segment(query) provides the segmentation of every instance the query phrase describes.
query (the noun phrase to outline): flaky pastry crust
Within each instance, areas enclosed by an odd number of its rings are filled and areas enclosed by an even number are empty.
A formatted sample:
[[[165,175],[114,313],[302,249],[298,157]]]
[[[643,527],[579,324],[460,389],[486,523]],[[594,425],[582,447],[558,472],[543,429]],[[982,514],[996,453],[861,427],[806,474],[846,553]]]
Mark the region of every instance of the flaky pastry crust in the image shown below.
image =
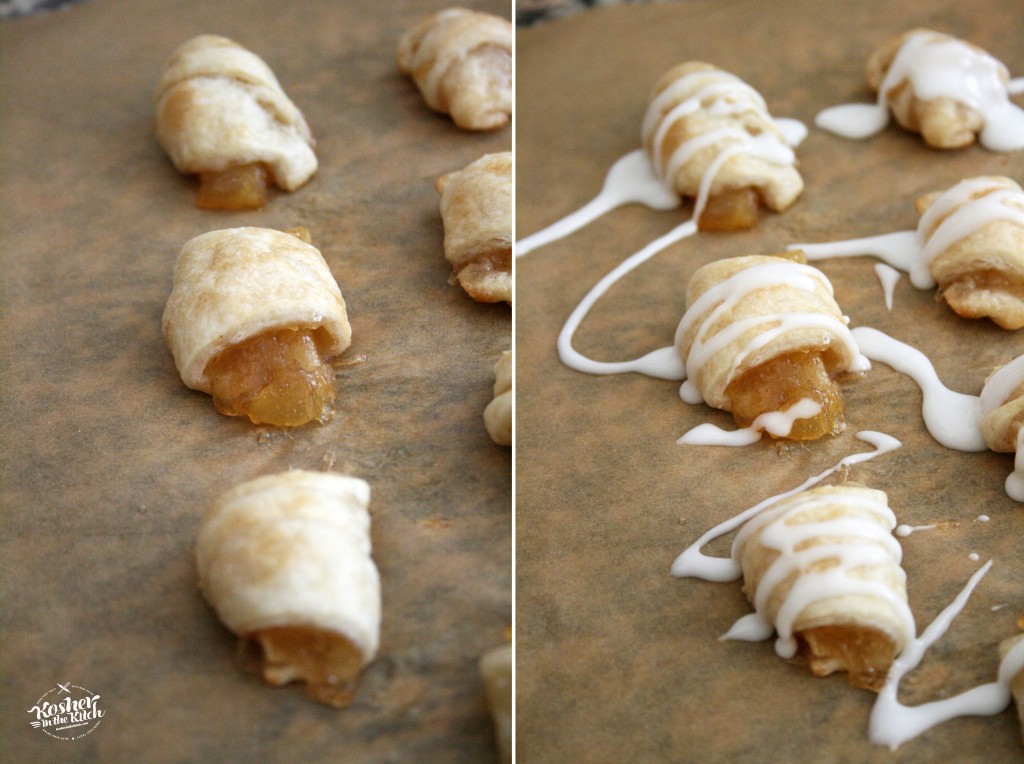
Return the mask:
[[[493,441],[499,445],[508,446],[512,445],[512,419],[513,403],[512,380],[512,366],[513,356],[512,351],[504,351],[501,357],[494,367],[495,382],[493,386],[493,398],[484,411],[484,419],[486,429]]]

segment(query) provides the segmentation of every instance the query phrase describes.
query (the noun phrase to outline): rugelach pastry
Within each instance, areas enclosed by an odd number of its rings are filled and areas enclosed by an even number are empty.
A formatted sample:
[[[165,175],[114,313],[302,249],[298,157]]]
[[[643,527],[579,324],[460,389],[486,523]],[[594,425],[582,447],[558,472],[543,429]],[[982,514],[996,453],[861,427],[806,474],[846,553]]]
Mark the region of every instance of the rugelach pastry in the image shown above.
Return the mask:
[[[742,565],[745,593],[760,617],[775,628],[778,636],[777,651],[791,658],[801,646],[805,648],[812,672],[818,677],[846,670],[853,685],[877,690],[884,681],[891,663],[916,635],[914,619],[907,603],[905,574],[901,567],[902,548],[892,533],[897,524],[884,492],[849,483],[815,488],[780,500],[753,517],[736,535],[732,556]]]
[[[453,268],[453,282],[458,282],[473,299],[483,302],[512,302],[512,152],[502,152],[483,156],[463,169],[440,176],[434,183],[440,197],[440,210],[444,227],[444,253]]]
[[[268,183],[292,192],[308,181],[318,168],[313,136],[304,116],[283,91],[273,72],[260,57],[224,36],[208,35],[195,36],[180,47],[170,59],[155,91],[157,139],[181,173],[200,175],[197,205],[206,208],[237,209],[258,207],[265,203]]]
[[[295,235],[270,229],[248,227],[213,231],[187,241],[176,261],[172,291],[163,314],[163,334],[182,379],[188,387],[210,394],[219,412],[234,416],[246,415],[255,423],[292,426],[328,419],[336,395],[335,372],[330,362],[344,352],[352,339],[343,296],[319,250]]]
[[[495,736],[502,762],[509,764],[512,760],[512,649],[511,645],[505,645],[491,649],[481,657],[479,665],[486,692],[487,702],[494,722]]]
[[[779,213],[791,206],[802,192],[803,181],[795,166],[795,156],[778,124],[768,112],[764,100],[758,92],[734,75],[703,62],[687,62],[670,69],[656,84],[642,127],[643,144],[655,171],[664,184],[683,197],[697,198],[704,182],[710,182],[708,202],[698,217],[699,229],[728,231],[749,228],[756,224],[759,206],[764,205]]]
[[[438,112],[450,114],[456,125],[467,130],[490,130],[502,127],[509,122],[512,111],[512,50],[513,28],[508,20],[489,14],[453,7],[425,18],[400,38],[397,57],[400,70],[412,77],[429,107]]]
[[[807,399],[818,413],[794,420],[789,439],[810,440],[844,431],[843,399],[836,378],[843,373],[864,371],[868,367],[847,327],[847,320],[834,299],[831,283],[821,271],[788,257],[803,259],[798,250],[783,257],[755,255],[717,260],[695,271],[686,288],[686,311],[675,334],[675,345],[686,368],[687,386],[710,406],[730,412],[741,427],[750,426],[760,415],[788,409]]]
[[[334,473],[296,470],[265,476],[237,485],[219,497],[202,520],[195,545],[200,589],[223,623],[244,640],[256,640],[262,649],[264,679],[273,686],[303,680],[311,698],[339,708],[350,703],[359,673],[376,655],[379,642],[381,604],[379,574],[371,557],[369,485],[363,480]]]
[[[941,296],[957,314],[967,318],[989,318],[1002,328],[1009,330],[1024,328],[1024,189],[1010,178],[999,176],[982,176],[962,181],[944,192],[927,195],[917,200],[916,207],[921,217],[917,230],[923,244],[922,258],[939,287]]]
[[[499,445],[508,446],[512,445],[512,412],[513,408],[512,377],[512,364],[513,356],[512,351],[504,351],[501,357],[494,367],[495,381],[493,388],[493,398],[484,411],[484,420],[487,431],[494,442]]]

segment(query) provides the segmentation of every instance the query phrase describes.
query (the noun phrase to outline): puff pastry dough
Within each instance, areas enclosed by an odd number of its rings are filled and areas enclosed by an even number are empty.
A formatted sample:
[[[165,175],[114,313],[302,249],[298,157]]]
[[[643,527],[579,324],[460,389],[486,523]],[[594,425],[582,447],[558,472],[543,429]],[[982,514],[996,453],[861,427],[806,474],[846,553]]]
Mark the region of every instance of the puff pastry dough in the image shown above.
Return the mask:
[[[511,351],[504,351],[501,357],[494,367],[495,382],[493,388],[493,400],[485,407],[484,416],[485,426],[492,440],[499,445],[508,446],[512,445],[512,412],[513,408],[512,377],[512,365],[513,355]]]
[[[512,645],[504,645],[493,649],[481,657],[479,666],[495,728],[495,736],[502,762],[509,764],[512,760]]]
[[[770,115],[760,94],[734,75],[702,62],[686,62],[668,71],[655,86],[642,128],[644,147],[656,172],[665,184],[682,196],[698,198],[703,184],[707,184],[708,201],[697,222],[702,230],[732,230],[750,227],[756,223],[759,203],[775,211],[783,211],[793,204],[803,190],[803,181],[795,166],[795,157],[777,123]]]
[[[941,291],[941,295],[956,313],[967,318],[989,318],[1006,330],[1024,329],[1024,189],[1010,178],[999,176],[983,176],[962,181],[946,191],[927,195],[917,200],[916,207],[921,216],[917,231],[923,244],[922,257]]]
[[[489,14],[453,7],[425,18],[400,38],[397,57],[400,70],[412,77],[429,107],[438,112],[450,114],[456,125],[468,130],[489,130],[501,127],[509,122],[512,110],[512,47],[513,29],[510,21]]]
[[[334,372],[328,362],[346,349],[352,339],[343,296],[320,252],[294,235],[269,229],[246,227],[208,232],[187,242],[177,258],[172,289],[163,314],[163,333],[183,382],[190,388],[211,394],[222,413],[248,416],[252,421],[283,425],[295,425],[327,417],[335,395]]]
[[[686,289],[687,309],[675,334],[675,345],[685,365],[687,380],[683,392],[689,402],[703,401],[713,407],[732,412],[740,426],[749,426],[761,414],[786,410],[807,398],[820,406],[818,414],[795,420],[789,439],[807,440],[841,432],[845,428],[841,393],[833,378],[844,372],[864,371],[868,366],[847,327],[847,321],[833,297],[832,286],[825,275],[811,266],[783,257],[754,255],[711,262],[694,273]],[[802,253],[797,251],[786,254],[802,260]]]
[[[1022,729],[1022,742],[1024,742],[1024,669],[1013,677],[1010,682],[1010,690],[1017,708],[1017,713]],[[1024,641],[1024,634],[1019,634],[1015,636],[1008,638],[1000,643],[999,648],[1001,658],[1005,659],[1011,650],[1019,644]]]
[[[811,670],[819,677],[838,671],[847,671],[852,684],[878,690],[893,660],[916,635],[914,619],[907,603],[905,574],[901,567],[902,550],[892,531],[897,525],[884,492],[851,483],[816,488],[780,500],[751,519],[737,534],[732,556],[742,564],[745,592],[761,618],[773,626],[779,636],[778,651],[788,657],[795,654],[798,644],[806,645]]]
[[[313,136],[303,115],[284,92],[272,71],[260,57],[229,39],[214,35],[199,35],[183,44],[170,59],[155,92],[157,138],[179,172],[202,175],[199,206],[234,208],[261,206],[265,192],[261,173],[268,172],[271,180],[284,190],[293,191],[305,183],[317,170]]]
[[[869,57],[865,72],[867,81],[902,127],[921,134],[927,145],[941,149],[957,149],[973,144],[980,132],[985,146],[999,150],[1024,147],[1024,140],[1010,133],[1024,126],[1019,109],[1009,101],[1007,91],[1009,75],[1005,66],[977,46],[951,36],[926,29],[916,29],[891,38]]]
[[[381,606],[379,575],[371,556],[369,501],[371,489],[364,480],[332,473],[297,470],[264,476],[238,485],[220,496],[204,517],[197,534],[196,551],[199,582],[204,595],[226,626],[242,638],[259,642],[263,652],[263,675],[268,684],[279,685],[298,680],[306,682],[308,693],[318,701],[342,708],[350,701],[359,672],[374,658],[378,650]]]
[[[453,280],[458,282],[472,298],[482,302],[512,302],[512,156],[511,151],[485,155],[461,170],[443,175],[434,182],[440,197],[440,209],[445,232],[444,245],[445,256],[453,268]]]

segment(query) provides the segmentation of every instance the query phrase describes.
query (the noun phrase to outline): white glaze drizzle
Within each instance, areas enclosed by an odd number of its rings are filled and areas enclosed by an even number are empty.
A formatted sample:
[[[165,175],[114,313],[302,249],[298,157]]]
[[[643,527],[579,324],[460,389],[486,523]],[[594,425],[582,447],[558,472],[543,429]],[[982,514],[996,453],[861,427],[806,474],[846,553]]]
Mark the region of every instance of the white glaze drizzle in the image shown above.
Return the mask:
[[[758,441],[764,432],[780,438],[788,437],[796,420],[814,417],[820,412],[822,407],[820,403],[808,398],[803,398],[787,410],[779,412],[768,412],[760,415],[747,427],[728,432],[708,422],[694,427],[677,440],[677,444],[692,445],[743,447]]]
[[[712,528],[680,554],[672,564],[671,573],[677,577],[695,577],[714,582],[725,582],[737,579],[743,574],[739,562],[731,557],[722,558],[706,555],[700,550],[710,542],[735,530],[765,509],[778,501],[787,498],[815,485],[846,466],[861,463],[894,450],[900,446],[899,441],[883,433],[871,431],[863,431],[856,434],[856,438],[873,446],[873,451],[851,454],[823,472],[809,478],[795,488],[783,493],[770,497]]]
[[[871,360],[881,362],[913,379],[921,389],[923,395],[922,412],[925,425],[931,435],[942,445],[953,450],[975,452],[987,450],[987,445],[981,431],[981,406],[979,397],[955,392],[944,386],[939,379],[930,360],[920,351],[877,330],[867,327],[856,327],[852,333],[862,352]]]
[[[580,209],[515,243],[514,250],[517,257],[569,235],[616,207],[631,203],[639,203],[657,211],[678,208],[682,202],[671,181],[679,167],[699,149],[724,138],[732,140],[725,156],[720,154],[702,178],[701,188],[709,187],[721,165],[730,157],[740,153],[747,153],[778,164],[793,164],[796,158],[792,150],[807,136],[807,127],[798,120],[786,118],[772,119],[760,94],[737,77],[721,70],[695,72],[677,80],[653,99],[645,114],[641,135],[647,136],[660,121],[659,138],[653,143],[655,157],[649,158],[643,149],[638,149],[622,157],[612,165],[598,195]],[[765,133],[755,137],[742,130],[732,129],[710,131],[680,145],[666,161],[672,172],[666,172],[661,155],[661,139],[674,121],[700,109],[706,109],[712,114],[722,116],[754,111],[778,129],[779,137]],[[666,104],[691,88],[694,77],[707,78],[710,73],[715,81],[702,88],[671,109],[663,120],[660,113]],[[692,221],[697,219],[707,200],[698,194]]]
[[[949,698],[912,707],[905,706],[897,700],[899,683],[905,675],[919,665],[927,649],[944,635],[954,618],[962,611],[974,589],[993,564],[989,561],[973,574],[964,588],[949,606],[944,609],[916,640],[911,641],[894,662],[872,709],[869,725],[869,737],[873,742],[896,750],[899,746],[938,724],[960,716],[973,715],[995,715],[1004,710],[1011,701],[1010,682],[1024,667],[1024,641],[1017,644],[1001,661],[997,680],[974,688]]]
[[[936,528],[938,524],[929,524],[917,526],[913,526],[902,524],[897,526],[894,532],[896,536],[903,538],[908,537],[914,533],[920,531],[931,530]]]
[[[1006,67],[989,54],[954,38],[929,32],[918,32],[908,36],[894,58],[880,86],[876,104],[846,104],[825,109],[815,117],[815,124],[820,128],[847,138],[862,139],[875,135],[889,124],[889,113],[886,103],[888,93],[902,81],[908,80],[917,98],[923,101],[944,97],[954,100],[978,113],[984,121],[979,138],[984,147],[993,151],[1012,151],[1024,148],[1024,110],[1009,101],[1008,93],[1019,92],[1020,84],[1015,80],[1007,84],[1008,74]]]
[[[1024,503],[1024,426],[1018,432],[1014,465],[1014,470],[1007,478],[1005,482],[1005,489],[1007,494],[1015,501]]]
[[[887,310],[891,311],[893,306],[894,288],[901,276],[899,271],[884,263],[875,263],[874,270],[882,287],[885,303]]]
[[[987,415],[1007,402],[1010,396],[1015,389],[1024,383],[1024,353],[1001,367],[988,378],[981,392],[980,399],[981,410],[983,415]]]
[[[981,522],[988,522],[990,521],[990,517],[988,515],[982,514],[982,515],[977,516],[976,521]]]

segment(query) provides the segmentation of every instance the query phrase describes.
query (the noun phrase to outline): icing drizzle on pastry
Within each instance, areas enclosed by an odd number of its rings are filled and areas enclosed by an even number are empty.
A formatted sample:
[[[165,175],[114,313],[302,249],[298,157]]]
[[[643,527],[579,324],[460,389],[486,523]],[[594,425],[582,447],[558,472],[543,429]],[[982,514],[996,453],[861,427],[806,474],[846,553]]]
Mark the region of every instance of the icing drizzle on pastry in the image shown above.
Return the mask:
[[[1024,111],[1009,100],[1009,93],[1020,92],[1019,80],[1009,81],[1007,68],[991,55],[958,39],[928,31],[920,31],[908,35],[893,60],[880,86],[876,104],[845,104],[825,109],[816,116],[815,123],[819,128],[847,138],[866,139],[882,131],[889,123],[889,111],[886,104],[889,93],[903,81],[908,81],[918,99],[925,101],[941,98],[951,99],[978,113],[984,122],[979,138],[984,147],[993,151],[1011,151],[1024,149]]]

